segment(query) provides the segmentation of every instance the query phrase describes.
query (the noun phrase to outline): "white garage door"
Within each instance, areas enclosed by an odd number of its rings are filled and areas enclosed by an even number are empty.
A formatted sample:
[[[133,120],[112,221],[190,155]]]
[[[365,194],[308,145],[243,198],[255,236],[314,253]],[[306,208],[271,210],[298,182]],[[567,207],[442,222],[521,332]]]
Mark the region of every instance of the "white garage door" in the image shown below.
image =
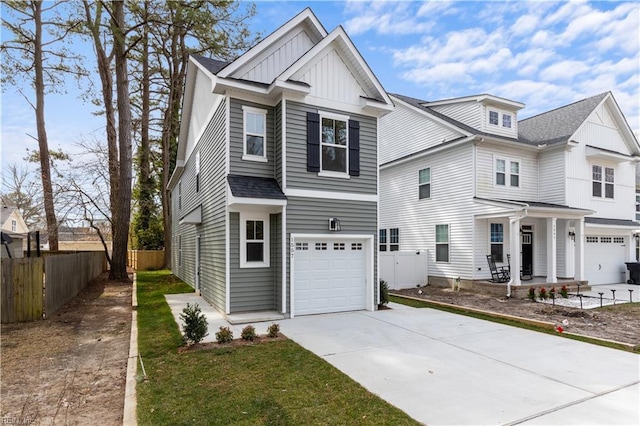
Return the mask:
[[[294,261],[294,315],[314,314],[358,310],[365,309],[366,291],[366,243],[361,240],[326,240],[297,238],[295,242]]]
[[[610,284],[625,282],[625,273],[626,267],[625,263],[627,246],[626,248],[624,237],[599,236],[586,236],[585,253],[585,274],[586,278],[590,284]]]

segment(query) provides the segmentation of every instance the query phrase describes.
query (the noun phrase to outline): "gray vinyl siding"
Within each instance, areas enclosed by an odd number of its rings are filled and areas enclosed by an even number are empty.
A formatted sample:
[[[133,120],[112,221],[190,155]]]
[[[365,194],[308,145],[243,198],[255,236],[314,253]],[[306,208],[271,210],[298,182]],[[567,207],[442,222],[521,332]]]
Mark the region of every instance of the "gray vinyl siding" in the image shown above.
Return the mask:
[[[290,253],[290,234],[325,234],[329,236],[336,233],[328,231],[328,217],[336,217],[340,220],[341,228],[340,234],[360,234],[368,236],[374,236],[374,269],[373,274],[375,283],[377,283],[377,203],[373,202],[337,200],[313,198],[289,197],[287,209],[287,253]],[[290,261],[287,261],[287,294],[290,294]],[[290,312],[290,298],[287,298],[287,312]],[[377,300],[377,284],[374,289],[374,300]]]
[[[277,264],[281,257],[281,238],[278,232],[279,228],[280,214],[270,214],[270,268],[240,268],[240,224],[239,213],[229,213],[230,229],[230,277],[232,284],[230,291],[230,313],[266,310],[279,310],[277,298],[281,281],[281,266]]]
[[[274,110],[274,122],[275,120],[274,131],[275,134],[274,139],[274,150],[275,156],[274,160],[275,174],[275,178],[282,189],[283,185],[282,172],[282,111],[283,103],[279,103]]]
[[[274,178],[274,148],[275,144],[274,121],[274,108],[272,107],[231,98],[230,100],[230,174],[235,174],[248,176]],[[244,130],[243,117],[243,105],[261,109],[267,110],[266,137],[267,162],[262,162],[246,160],[242,160],[244,145],[243,134]]]
[[[200,269],[200,288],[203,298],[219,310],[225,311],[226,268],[225,261],[225,231],[226,197],[225,157],[226,147],[225,115],[226,107],[223,101],[209,123],[202,137],[198,142],[192,154],[187,161],[181,180],[182,184],[182,209],[178,209],[178,187],[173,189],[172,203],[174,207],[173,224],[174,235],[182,237],[182,259],[181,266],[174,267],[174,274],[195,288],[195,256],[197,235],[201,236]],[[179,224],[180,219],[202,204],[202,221],[201,225]],[[200,190],[196,193],[195,153],[200,151]],[[177,266],[177,240],[174,239],[173,251]]]
[[[377,194],[377,119],[372,117],[323,108],[320,111],[330,112],[336,114],[349,115],[350,119],[360,121],[360,176],[347,179],[320,177],[317,172],[307,172],[307,112],[319,112],[318,108],[291,101],[286,101],[286,170],[287,188],[292,188],[312,190],[328,190],[342,192],[353,192],[367,194]]]

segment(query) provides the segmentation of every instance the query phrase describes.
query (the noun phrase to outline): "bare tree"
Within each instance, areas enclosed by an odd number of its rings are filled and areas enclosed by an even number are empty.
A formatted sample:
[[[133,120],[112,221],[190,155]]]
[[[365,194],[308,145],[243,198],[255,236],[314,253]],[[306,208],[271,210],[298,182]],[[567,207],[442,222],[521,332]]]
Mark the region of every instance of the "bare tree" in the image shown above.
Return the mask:
[[[42,0],[34,1],[9,1],[4,3],[15,16],[15,20],[11,22],[2,17],[2,25],[9,30],[14,38],[2,43],[1,50],[4,56],[2,63],[2,83],[11,82],[15,83],[18,77],[28,81],[35,91],[35,104],[21,91],[24,98],[35,111],[38,143],[40,154],[40,168],[44,206],[50,250],[58,250],[58,226],[54,203],[48,143],[45,120],[45,92],[54,89],[61,78],[59,73],[71,72],[81,74],[81,68],[69,65],[79,58],[63,48],[54,51],[52,47],[62,42],[76,24],[71,23],[65,27],[54,21],[43,21],[43,17],[46,12],[54,14],[62,2],[53,2],[50,7],[44,9]],[[45,27],[50,27],[49,39],[45,41]]]
[[[14,206],[18,208],[28,228],[31,230],[38,228],[43,228],[46,223],[44,220],[44,212],[42,207],[41,192],[41,187],[32,177],[32,173],[25,167],[14,164],[10,164],[5,171],[5,177],[2,183],[2,195],[1,193],[2,204],[6,206]]]

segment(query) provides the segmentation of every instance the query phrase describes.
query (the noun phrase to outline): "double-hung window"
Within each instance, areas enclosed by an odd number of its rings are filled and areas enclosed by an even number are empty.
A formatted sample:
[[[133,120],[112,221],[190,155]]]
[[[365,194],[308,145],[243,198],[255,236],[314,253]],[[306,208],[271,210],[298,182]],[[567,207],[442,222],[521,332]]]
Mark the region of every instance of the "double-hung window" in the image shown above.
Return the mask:
[[[436,262],[449,262],[450,255],[449,244],[449,237],[450,237],[448,224],[442,224],[438,225],[435,225],[436,241]]]
[[[614,197],[615,173],[614,169],[610,167],[604,167],[600,165],[592,165],[592,195],[593,197],[613,199]],[[604,185],[604,191],[602,190]]]
[[[488,110],[488,122],[490,126],[501,127],[507,129],[511,129],[513,125],[513,116],[511,113],[502,111],[494,110]]]
[[[200,150],[196,152],[195,162],[196,182],[196,192],[200,192]]]
[[[636,207],[635,219],[636,221],[640,220],[640,193],[636,192],[636,198],[635,209]]]
[[[343,119],[331,116],[323,116],[321,119],[321,171],[326,172],[348,173],[347,165],[348,165],[348,129],[347,125],[348,119]]]
[[[11,231],[13,232],[17,232],[17,222],[16,220],[12,220],[11,223]]]
[[[427,168],[419,170],[419,199],[430,198],[430,191],[431,177],[430,168]]]
[[[267,162],[266,149],[267,140],[266,133],[266,123],[267,111],[262,109],[252,108],[254,107],[243,106],[244,130],[244,142],[243,159],[246,160],[260,161]]]
[[[388,250],[387,249],[387,230],[385,229],[380,229],[379,232],[379,251],[383,252]]]
[[[246,214],[240,213],[240,268],[269,267],[270,262],[269,255],[269,228],[270,226],[268,214]]]
[[[512,187],[520,187],[520,162],[518,161],[496,158],[495,161],[495,185],[500,186],[507,186],[507,184]]]
[[[399,249],[399,228],[391,228],[390,230],[389,228],[390,238],[390,242],[389,251],[398,251]]]
[[[491,223],[490,226],[491,255],[495,263],[496,262],[503,262],[504,227],[503,223]]]

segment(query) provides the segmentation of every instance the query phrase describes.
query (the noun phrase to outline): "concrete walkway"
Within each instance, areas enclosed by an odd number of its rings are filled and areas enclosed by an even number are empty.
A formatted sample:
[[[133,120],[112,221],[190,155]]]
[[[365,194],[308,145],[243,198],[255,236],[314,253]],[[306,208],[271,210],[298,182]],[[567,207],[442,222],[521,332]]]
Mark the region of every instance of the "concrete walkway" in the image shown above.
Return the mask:
[[[391,303],[392,310],[307,316],[279,321],[283,333],[296,342],[324,359],[377,395],[403,410],[418,421],[431,425],[541,424],[612,425],[640,425],[640,356],[634,354],[430,309],[417,309]],[[220,325],[229,325],[201,297],[190,295],[166,295],[176,319],[186,303],[198,303],[208,316],[211,334],[207,340],[215,341],[214,333]],[[269,323],[253,323],[257,331],[263,333]],[[235,336],[239,336],[242,326],[233,326]]]

